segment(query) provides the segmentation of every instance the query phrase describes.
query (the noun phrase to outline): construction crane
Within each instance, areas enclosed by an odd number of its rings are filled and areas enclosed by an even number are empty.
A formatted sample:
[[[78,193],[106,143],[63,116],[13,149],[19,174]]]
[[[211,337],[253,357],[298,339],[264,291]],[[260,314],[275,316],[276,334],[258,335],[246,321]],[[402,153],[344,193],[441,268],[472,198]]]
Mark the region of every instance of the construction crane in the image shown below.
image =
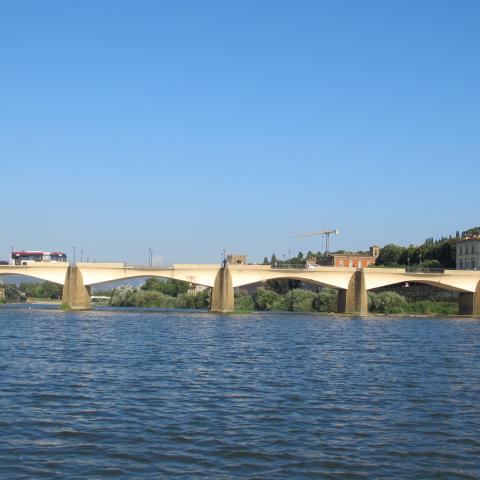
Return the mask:
[[[303,234],[294,235],[291,237],[296,238],[302,237],[319,236],[325,236],[326,241],[325,246],[326,247],[325,254],[326,256],[329,252],[329,238],[331,234],[339,235],[339,231],[340,230],[336,229],[334,230],[323,230],[316,232],[314,232]]]

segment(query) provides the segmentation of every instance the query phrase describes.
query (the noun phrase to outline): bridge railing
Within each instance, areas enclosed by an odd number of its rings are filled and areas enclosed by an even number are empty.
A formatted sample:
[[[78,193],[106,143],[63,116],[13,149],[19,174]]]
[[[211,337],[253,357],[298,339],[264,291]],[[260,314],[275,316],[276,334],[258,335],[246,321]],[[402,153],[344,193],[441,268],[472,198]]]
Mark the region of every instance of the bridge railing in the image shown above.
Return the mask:
[[[442,268],[431,268],[411,267],[407,267],[406,266],[405,271],[409,273],[415,273],[436,274],[444,274],[446,269]]]
[[[271,268],[274,269],[305,269],[308,267],[304,264],[291,264],[284,262],[278,262],[278,263],[274,265],[273,264]]]

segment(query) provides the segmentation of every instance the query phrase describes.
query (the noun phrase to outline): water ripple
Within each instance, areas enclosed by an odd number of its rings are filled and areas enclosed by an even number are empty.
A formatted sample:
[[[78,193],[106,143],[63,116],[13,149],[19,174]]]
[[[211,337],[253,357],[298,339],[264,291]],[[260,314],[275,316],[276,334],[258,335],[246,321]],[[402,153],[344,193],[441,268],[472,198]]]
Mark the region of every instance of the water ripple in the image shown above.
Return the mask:
[[[355,318],[275,314],[243,316],[215,316],[202,313],[122,311],[63,312],[42,308],[4,308],[0,312],[0,479],[111,478],[232,478],[269,479],[336,478],[348,479],[397,478],[477,479],[480,475],[480,320]]]

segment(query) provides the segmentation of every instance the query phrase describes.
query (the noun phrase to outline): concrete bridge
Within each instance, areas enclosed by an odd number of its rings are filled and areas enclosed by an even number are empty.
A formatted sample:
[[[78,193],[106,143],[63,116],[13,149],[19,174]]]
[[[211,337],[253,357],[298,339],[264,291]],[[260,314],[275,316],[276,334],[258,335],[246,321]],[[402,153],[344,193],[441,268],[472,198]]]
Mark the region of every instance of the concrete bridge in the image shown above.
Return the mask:
[[[480,315],[480,271],[450,270],[434,273],[408,272],[404,269],[370,268],[359,270],[352,268],[326,267],[317,267],[312,270],[304,269],[272,268],[268,265],[228,265],[222,268],[217,264],[175,264],[169,267],[157,268],[134,267],[119,263],[79,263],[72,265],[65,263],[40,263],[22,266],[9,265],[0,267],[0,276],[9,275],[23,275],[53,282],[64,286],[62,304],[70,309],[85,309],[90,307],[90,287],[112,281],[140,277],[157,277],[179,280],[212,288],[210,311],[215,312],[229,312],[234,310],[234,288],[268,280],[281,279],[293,279],[339,289],[338,313],[356,313],[364,315],[368,313],[367,291],[372,289],[404,282],[414,282],[426,284],[443,289],[459,292],[459,315]]]

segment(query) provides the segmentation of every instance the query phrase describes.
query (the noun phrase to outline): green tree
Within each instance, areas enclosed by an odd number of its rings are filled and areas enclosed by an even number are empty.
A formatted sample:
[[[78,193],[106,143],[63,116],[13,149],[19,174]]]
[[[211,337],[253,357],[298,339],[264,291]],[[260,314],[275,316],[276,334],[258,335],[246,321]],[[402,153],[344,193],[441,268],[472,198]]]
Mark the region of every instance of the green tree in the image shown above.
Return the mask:
[[[285,296],[284,300],[286,309],[290,311],[312,311],[313,309],[314,302],[316,298],[316,294],[309,290],[295,289],[288,292]]]
[[[19,285],[18,289],[23,292],[27,295],[27,297],[33,298],[60,299],[62,295],[63,288],[62,286],[48,281],[40,282],[30,283],[24,282]]]
[[[152,290],[160,292],[166,295],[172,296],[176,297],[187,292],[188,290],[188,284],[189,283],[173,279],[163,280],[153,277],[151,277],[146,280],[144,284],[141,288],[143,290]]]
[[[301,288],[301,281],[292,279],[277,279],[273,280],[269,280],[265,282],[265,289],[272,290],[279,294],[285,294],[289,291],[293,289]]]
[[[377,294],[369,292],[368,297],[369,311],[374,312],[389,314],[398,314],[407,312],[408,308],[407,302],[405,297],[393,292],[384,292]]]
[[[323,288],[316,296],[313,301],[313,309],[320,312],[337,312],[338,292],[336,289],[330,288]]]
[[[432,260],[427,260],[421,263],[420,267],[423,268],[437,269],[442,267],[441,263],[438,260],[434,259]]]
[[[397,266],[401,257],[404,252],[405,248],[394,244],[388,244],[381,248],[378,257],[376,261],[376,265],[391,266]]]
[[[283,305],[282,304],[282,296],[271,290],[268,290],[260,286],[256,291],[254,297],[254,305],[256,309],[261,310],[281,310]]]
[[[254,303],[252,296],[247,293],[248,294],[242,294],[235,298],[235,310],[238,311],[253,311],[255,306]]]

